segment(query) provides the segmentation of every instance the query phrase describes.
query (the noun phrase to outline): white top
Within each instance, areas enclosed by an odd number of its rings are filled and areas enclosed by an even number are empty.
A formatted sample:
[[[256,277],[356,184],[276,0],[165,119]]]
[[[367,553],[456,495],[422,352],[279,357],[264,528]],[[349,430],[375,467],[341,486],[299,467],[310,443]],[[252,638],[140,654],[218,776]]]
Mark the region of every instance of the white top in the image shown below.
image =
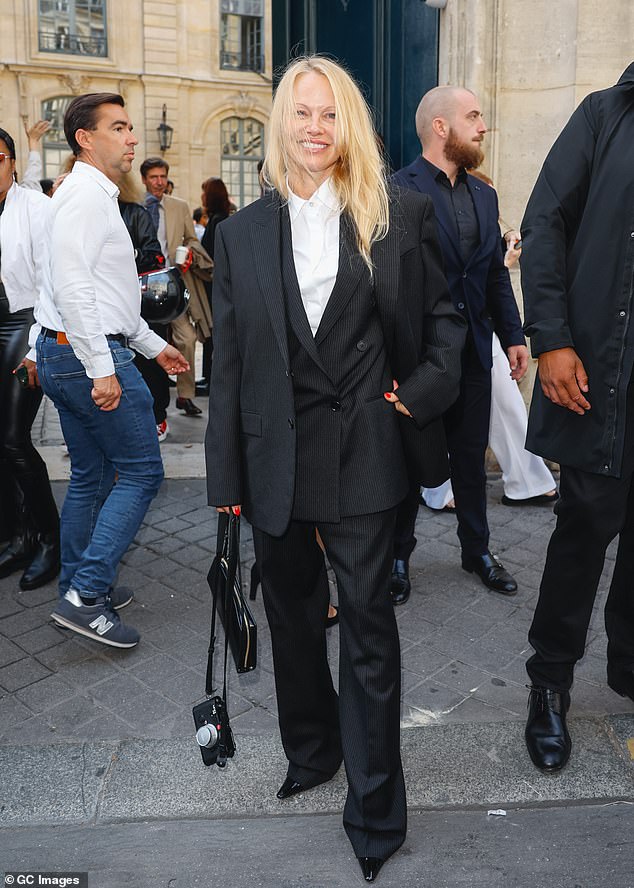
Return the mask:
[[[294,194],[289,187],[289,208],[295,269],[304,306],[313,335],[316,333],[333,288],[337,274],[339,261],[339,223],[341,212],[338,199],[328,178],[309,199],[305,200]]]
[[[20,183],[20,186],[24,188],[42,192],[40,181],[43,177],[43,170],[41,154],[38,150],[29,151],[27,165]]]
[[[0,237],[1,263],[0,272],[9,303],[10,311],[14,312],[35,306],[43,288],[49,284],[49,274],[47,234],[47,215],[50,199],[40,192],[23,188],[14,183],[7,192],[4,210],[0,218]]]
[[[91,379],[114,375],[114,366],[106,334],[124,334],[132,347],[147,358],[154,358],[165,348],[166,342],[151,330],[140,314],[141,296],[132,243],[120,213],[117,201],[119,190],[113,182],[95,167],[79,161],[49,201],[48,226],[50,234],[51,287],[44,292],[34,312],[40,326],[65,332],[74,351]]]

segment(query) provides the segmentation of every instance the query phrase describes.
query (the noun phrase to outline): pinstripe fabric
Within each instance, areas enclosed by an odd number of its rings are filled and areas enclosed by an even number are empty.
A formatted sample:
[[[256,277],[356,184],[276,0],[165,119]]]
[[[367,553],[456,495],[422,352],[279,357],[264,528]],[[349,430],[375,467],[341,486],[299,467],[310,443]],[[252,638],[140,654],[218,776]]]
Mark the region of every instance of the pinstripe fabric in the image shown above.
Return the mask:
[[[406,803],[399,747],[400,668],[398,634],[388,590],[395,508],[408,486],[405,450],[411,461],[410,475],[430,478],[446,469],[446,446],[437,424],[422,432],[457,396],[464,324],[451,305],[443,275],[430,201],[404,192],[394,197],[391,233],[374,249],[376,272],[373,279],[357,253],[345,216],[341,220],[339,271],[315,338],[311,333],[295,276],[289,220],[276,195],[269,195],[217,226],[213,299],[215,345],[206,446],[209,503],[216,505],[240,504],[251,521],[272,639],[281,732],[289,763],[289,775],[309,786],[329,776],[339,767],[343,750],[350,787],[343,822],[357,855],[387,858],[404,840],[406,825]],[[313,533],[319,527],[339,585],[341,644],[339,709],[327,662],[325,640],[326,592],[317,579],[322,560]],[[400,396],[415,418],[401,418],[383,397],[396,373]]]
[[[282,223],[281,265],[288,317],[287,328],[294,395],[297,444],[295,491],[292,515],[293,520],[338,521],[341,516],[383,511],[397,504],[406,495],[408,484],[397,414],[382,394],[391,388],[391,375],[369,272],[354,249],[345,223],[341,223],[339,271],[319,327],[313,338],[301,297],[295,273],[288,213],[284,212]],[[385,471],[386,462],[391,465],[390,473]]]
[[[407,816],[405,790],[400,754],[400,655],[397,627],[388,590],[395,509],[380,513],[344,518],[338,523],[316,523],[337,578],[340,622],[339,706],[328,667],[325,639],[326,592],[316,581],[321,561],[312,523],[292,522],[285,536],[279,539],[254,530],[256,554],[261,570],[263,594],[272,637],[280,727],[285,751],[289,760],[288,775],[309,786],[335,773],[343,753],[349,789],[344,810],[344,826],[357,856],[376,856],[386,860],[405,840]]]
[[[217,226],[213,296],[214,348],[206,445],[208,500],[215,505],[241,503],[250,522],[273,535],[281,535],[288,525],[294,503],[296,454],[295,401],[288,348],[285,305],[280,256],[280,219],[282,211],[277,194],[262,198]],[[443,274],[430,201],[425,196],[395,191],[392,224],[388,236],[374,247],[375,279],[373,296],[387,343],[391,367],[400,384],[399,394],[415,419],[398,418],[411,478],[431,484],[447,478],[446,447],[441,423],[433,421],[455,398],[458,391],[464,323],[451,305]],[[358,425],[359,435],[355,447],[377,453],[372,462],[374,478],[365,470],[351,495],[355,498],[354,510],[361,515],[390,504],[377,498],[375,477],[384,475],[394,457],[393,436],[386,423],[373,421],[372,412],[382,413],[381,391],[375,390],[376,404],[364,407],[368,419]],[[359,323],[342,298],[327,307],[315,340],[323,356],[350,342],[351,326],[340,332],[344,315]],[[359,286],[342,287],[342,296],[358,294],[360,286],[370,287],[357,257],[347,252],[340,263],[357,263]]]

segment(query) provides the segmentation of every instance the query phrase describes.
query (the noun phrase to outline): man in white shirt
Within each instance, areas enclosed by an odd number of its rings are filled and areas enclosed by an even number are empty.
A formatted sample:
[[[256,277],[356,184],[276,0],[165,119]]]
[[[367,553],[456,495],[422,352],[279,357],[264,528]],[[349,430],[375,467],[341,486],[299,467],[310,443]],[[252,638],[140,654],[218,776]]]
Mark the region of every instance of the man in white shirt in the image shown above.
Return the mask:
[[[61,517],[61,550],[60,599],[51,617],[59,624],[111,647],[131,648],[140,640],[138,631],[122,624],[115,610],[130,602],[130,596],[116,596],[112,589],[119,562],[133,539],[162,480],[163,471],[149,391],[133,363],[134,350],[157,361],[169,373],[185,372],[190,366],[180,353],[150,330],[140,315],[140,294],[132,244],[118,208],[118,181],[131,167],[137,141],[121,95],[102,93],[79,96],[70,103],[64,119],[65,135],[78,162],[51,200],[48,220],[51,256],[51,279],[34,314],[42,329],[37,342],[37,368],[42,388],[57,407],[71,460],[71,479]]]

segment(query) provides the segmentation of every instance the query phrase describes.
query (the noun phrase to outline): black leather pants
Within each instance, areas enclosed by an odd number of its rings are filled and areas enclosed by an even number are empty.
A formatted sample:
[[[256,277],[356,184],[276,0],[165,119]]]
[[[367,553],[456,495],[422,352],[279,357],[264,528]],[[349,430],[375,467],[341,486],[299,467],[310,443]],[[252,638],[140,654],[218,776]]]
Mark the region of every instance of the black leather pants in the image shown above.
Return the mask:
[[[24,531],[18,516],[23,511],[29,532],[46,536],[58,533],[59,521],[57,509],[51,490],[46,465],[31,442],[31,429],[42,398],[42,390],[21,387],[13,371],[28,352],[28,334],[33,321],[32,308],[10,313],[7,297],[0,297],[0,476],[2,483],[0,487],[0,527],[4,539],[22,535]]]

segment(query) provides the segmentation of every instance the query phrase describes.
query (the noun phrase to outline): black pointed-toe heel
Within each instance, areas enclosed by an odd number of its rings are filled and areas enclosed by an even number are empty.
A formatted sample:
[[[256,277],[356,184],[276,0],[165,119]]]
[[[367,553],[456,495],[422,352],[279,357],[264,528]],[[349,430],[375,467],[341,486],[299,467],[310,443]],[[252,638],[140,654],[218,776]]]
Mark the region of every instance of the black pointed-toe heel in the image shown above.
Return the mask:
[[[367,882],[373,882],[375,879],[384,863],[384,860],[374,857],[359,857],[358,859],[364,878]]]
[[[276,795],[278,799],[283,800],[297,794],[302,792],[306,789],[302,784],[290,777],[287,777],[281,786]]]

